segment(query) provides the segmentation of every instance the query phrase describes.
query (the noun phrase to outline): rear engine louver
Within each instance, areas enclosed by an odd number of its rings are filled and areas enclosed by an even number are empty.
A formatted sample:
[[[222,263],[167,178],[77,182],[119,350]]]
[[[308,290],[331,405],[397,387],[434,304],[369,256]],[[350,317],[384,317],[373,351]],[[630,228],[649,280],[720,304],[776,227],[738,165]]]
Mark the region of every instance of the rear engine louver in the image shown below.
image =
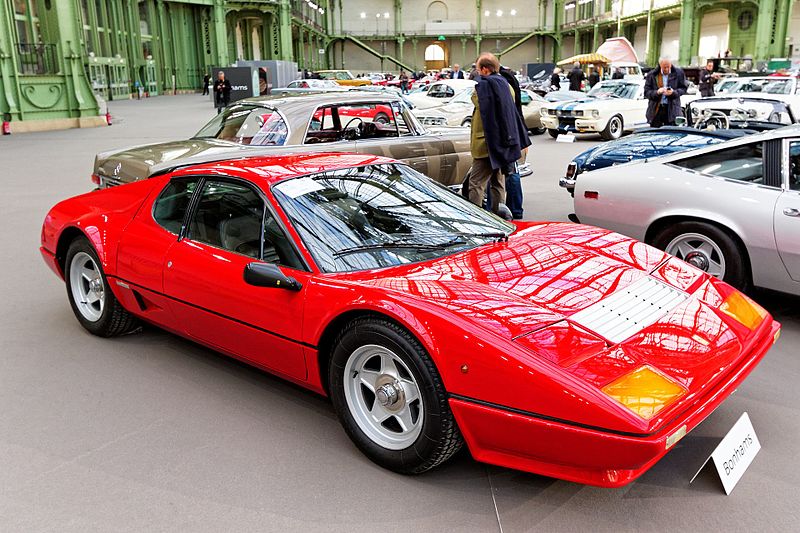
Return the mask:
[[[570,317],[571,321],[603,337],[613,343],[618,343],[628,338],[656,322],[686,300],[690,295],[646,275],[641,279],[582,310]]]

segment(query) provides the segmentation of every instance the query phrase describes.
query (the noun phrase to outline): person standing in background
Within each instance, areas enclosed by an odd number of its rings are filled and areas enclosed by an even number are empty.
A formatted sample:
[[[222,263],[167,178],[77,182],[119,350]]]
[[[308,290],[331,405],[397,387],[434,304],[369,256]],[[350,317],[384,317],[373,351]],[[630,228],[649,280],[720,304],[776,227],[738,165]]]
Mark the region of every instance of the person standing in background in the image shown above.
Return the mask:
[[[408,94],[409,90],[409,78],[405,71],[401,70],[399,75],[400,85],[401,90],[402,94]]]
[[[209,84],[211,77],[209,74],[205,74],[203,78],[202,85],[202,90],[203,88],[202,95],[205,95],[204,96],[209,94]]]
[[[224,71],[219,71],[217,79],[214,84],[214,89],[215,106],[217,109],[218,115],[230,102],[230,95],[232,88],[230,82],[226,79]]]
[[[625,74],[623,70],[624,69],[617,67],[619,68],[616,68],[612,76],[612,79],[616,80],[625,78]]]
[[[506,204],[512,214],[513,219],[523,219],[523,192],[521,184],[521,178],[518,167],[519,163],[515,163],[509,168],[510,172],[505,174]],[[524,117],[522,111],[522,99],[521,95],[522,91],[514,72],[506,67],[501,66],[499,72],[502,77],[507,81],[513,92],[515,107],[520,119],[524,124]],[[522,155],[519,161],[523,163],[527,155],[527,145],[531,143],[529,141],[526,145],[522,146]]]
[[[594,66],[589,66],[590,72],[588,78],[588,84],[590,88],[591,88],[600,83],[600,76]]]
[[[651,70],[645,78],[644,92],[645,98],[649,100],[646,114],[646,118],[651,127],[660,127],[666,125],[675,125],[675,118],[682,114],[680,97],[686,94],[687,85],[683,71],[673,66],[670,58],[662,57],[659,61],[659,68]]]
[[[465,79],[465,77],[464,72],[460,69],[460,65],[458,64],[454,64],[453,66],[452,79]]]
[[[571,71],[567,75],[569,82],[569,91],[581,91],[581,86],[582,82],[586,79],[584,72],[582,71],[578,62],[575,62]]]
[[[719,73],[714,72],[714,61],[707,61],[705,69],[701,70],[699,76],[699,91],[702,97],[715,96],[714,85],[721,77]]]
[[[505,201],[505,181],[504,176],[513,173],[513,167],[521,156],[521,149],[531,145],[524,124],[516,109],[513,90],[504,77],[499,74],[500,65],[496,57],[490,53],[482,53],[475,64],[479,73],[472,99],[474,106],[471,124],[470,147],[473,161],[468,180],[468,195],[471,202],[479,206],[483,205],[487,187],[490,186],[490,211],[499,215],[499,204]]]
[[[555,67],[551,75],[550,80],[550,91],[555,91],[560,90],[561,78],[560,79],[561,68]]]

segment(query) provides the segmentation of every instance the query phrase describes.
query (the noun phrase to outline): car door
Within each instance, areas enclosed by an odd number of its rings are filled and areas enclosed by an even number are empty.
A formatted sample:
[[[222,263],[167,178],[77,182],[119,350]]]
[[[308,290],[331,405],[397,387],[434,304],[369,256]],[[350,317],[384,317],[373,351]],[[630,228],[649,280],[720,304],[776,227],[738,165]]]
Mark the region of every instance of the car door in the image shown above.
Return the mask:
[[[306,367],[301,339],[305,291],[252,286],[245,281],[244,272],[250,263],[272,263],[305,287],[309,275],[292,242],[274,216],[263,194],[253,185],[245,181],[215,177],[202,180],[182,236],[168,251],[164,268],[164,291],[170,298],[175,315],[185,333],[201,342],[257,365],[299,380],[306,380]]]
[[[786,148],[788,152],[788,158],[783,158],[787,164],[783,168],[785,176],[784,189],[778,200],[774,213],[774,224],[775,238],[780,256],[791,278],[796,281],[800,281],[800,139],[793,139],[786,142]]]
[[[126,228],[118,243],[116,277],[113,282],[118,290],[117,294],[127,309],[136,310],[138,314],[150,321],[168,329],[180,332],[182,329],[173,312],[169,300],[164,293],[163,270],[168,251],[177,241],[181,232],[194,194],[200,179],[195,177],[169,179],[162,177],[151,179],[163,181],[163,185],[156,188]]]

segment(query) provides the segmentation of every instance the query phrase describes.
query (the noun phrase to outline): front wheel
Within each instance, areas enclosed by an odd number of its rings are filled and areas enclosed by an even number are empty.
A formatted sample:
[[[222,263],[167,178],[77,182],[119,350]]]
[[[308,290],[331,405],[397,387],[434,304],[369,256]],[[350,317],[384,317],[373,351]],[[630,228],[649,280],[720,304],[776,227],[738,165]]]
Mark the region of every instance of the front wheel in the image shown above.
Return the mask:
[[[404,329],[389,321],[376,318],[363,318],[354,321],[342,332],[337,340],[331,360],[329,378],[331,398],[338,417],[349,437],[366,456],[378,465],[402,474],[418,474],[434,468],[448,459],[460,449],[463,441],[448,403],[447,396],[437,369],[419,342]]]
[[[661,231],[654,240],[655,246],[720,279],[739,289],[747,289],[747,275],[746,256],[737,242],[723,230],[711,224],[703,222],[685,221],[670,226]]]
[[[545,133],[546,129],[547,128],[541,127],[537,127],[539,128],[531,128],[529,131],[530,134],[535,135],[541,135]]]
[[[553,138],[557,138],[559,135],[559,130],[555,129],[547,129],[548,134]]]
[[[87,239],[79,238],[72,242],[67,252],[65,264],[65,277],[69,302],[76,317],[82,326],[92,334],[103,337],[111,337],[130,332],[138,327],[136,319],[123,308],[112,292],[95,251]]]
[[[600,133],[601,137],[605,140],[614,140],[620,138],[623,132],[624,127],[622,119],[618,116],[613,116],[609,121],[604,130]]]

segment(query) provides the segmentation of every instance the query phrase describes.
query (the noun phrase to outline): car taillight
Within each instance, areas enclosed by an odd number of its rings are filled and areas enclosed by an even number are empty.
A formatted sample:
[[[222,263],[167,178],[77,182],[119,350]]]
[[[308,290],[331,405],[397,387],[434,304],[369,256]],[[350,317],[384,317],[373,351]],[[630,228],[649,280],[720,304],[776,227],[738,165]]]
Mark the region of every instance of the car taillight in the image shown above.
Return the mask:
[[[100,176],[96,174],[92,174],[91,177],[91,181],[98,186],[101,185],[101,180]]]
[[[570,162],[567,168],[566,175],[567,179],[572,179],[575,175],[576,174],[577,166],[575,162]]]

